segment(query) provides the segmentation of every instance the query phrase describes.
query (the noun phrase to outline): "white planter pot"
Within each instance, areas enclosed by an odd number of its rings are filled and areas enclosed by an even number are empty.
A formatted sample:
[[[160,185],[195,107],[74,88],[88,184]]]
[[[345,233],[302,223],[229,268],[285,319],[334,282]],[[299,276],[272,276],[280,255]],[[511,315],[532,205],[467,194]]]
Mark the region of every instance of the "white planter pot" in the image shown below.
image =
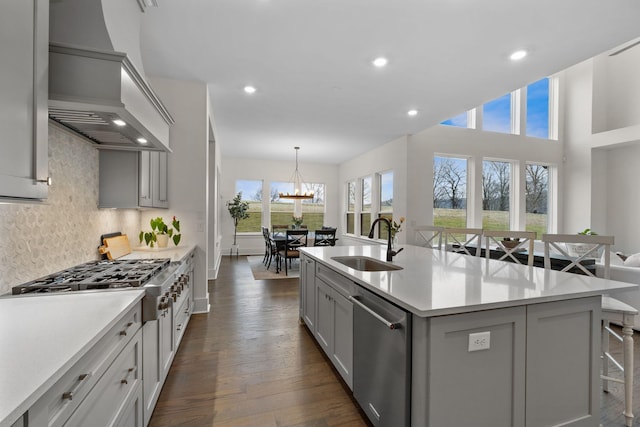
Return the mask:
[[[168,246],[169,236],[168,234],[159,234],[156,236],[157,242],[157,244],[159,248],[165,248]]]

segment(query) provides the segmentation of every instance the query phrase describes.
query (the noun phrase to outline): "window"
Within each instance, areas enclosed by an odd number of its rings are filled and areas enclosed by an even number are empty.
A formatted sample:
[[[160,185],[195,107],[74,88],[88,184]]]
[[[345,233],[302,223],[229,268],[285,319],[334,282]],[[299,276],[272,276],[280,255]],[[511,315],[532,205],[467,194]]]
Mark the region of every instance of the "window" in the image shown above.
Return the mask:
[[[355,234],[355,220],[356,187],[356,181],[351,181],[347,183],[347,212],[346,216],[347,224],[346,231],[350,234]]]
[[[378,217],[384,217],[393,222],[393,171],[387,171],[389,172],[379,173],[379,180],[380,184],[379,199],[380,203],[378,213]],[[388,228],[383,226],[378,228],[378,238],[383,239],[387,239],[388,235]]]
[[[510,230],[510,195],[512,171],[512,166],[510,162],[483,160],[482,179],[482,228],[488,230]]]
[[[468,114],[469,113],[465,112],[442,122],[439,124],[450,126],[466,128],[468,127]]]
[[[307,226],[309,230],[313,230],[320,229],[324,224],[325,198],[325,185],[321,183],[305,183],[304,185],[307,191],[312,191],[314,195],[313,199],[304,199],[301,204],[303,217],[303,224]]]
[[[238,180],[236,183],[236,193],[241,192],[241,197],[243,201],[249,202],[249,217],[238,222],[238,232],[260,232],[262,224],[262,192],[263,182],[260,180]]]
[[[527,106],[526,129],[526,135],[541,138],[550,138],[549,127],[549,78],[544,78],[527,86]]]
[[[483,105],[482,130],[505,133],[511,133],[511,94],[507,94],[503,96],[487,103]]]
[[[467,212],[466,208],[467,198],[467,159],[448,157],[441,157],[435,156],[434,161],[433,194],[434,192],[433,205],[434,210],[433,219],[433,224],[437,226],[452,227],[466,227],[467,221]]]
[[[270,189],[270,222],[272,229],[274,225],[288,225],[292,224],[292,221],[294,209],[294,201],[291,199],[280,199],[279,193],[294,193],[294,187],[293,183],[285,182],[271,182]]]
[[[526,231],[536,231],[539,239],[543,233],[547,233],[548,227],[548,201],[549,179],[549,167],[545,165],[535,164],[526,164]]]
[[[372,200],[371,196],[372,184],[372,180],[371,176],[367,176],[361,180],[362,186],[361,185],[362,195],[361,199],[362,203],[361,205],[360,222],[360,234],[364,236],[368,236],[371,225],[371,207]]]

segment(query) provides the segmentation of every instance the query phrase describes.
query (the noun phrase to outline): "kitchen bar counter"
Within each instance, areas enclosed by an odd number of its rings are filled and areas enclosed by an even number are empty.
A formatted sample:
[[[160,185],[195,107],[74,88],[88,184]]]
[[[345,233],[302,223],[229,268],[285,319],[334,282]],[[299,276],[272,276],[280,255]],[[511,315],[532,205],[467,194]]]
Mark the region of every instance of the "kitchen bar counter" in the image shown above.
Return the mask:
[[[121,316],[141,300],[145,293],[143,289],[94,292],[81,292],[39,296],[26,295],[0,299],[0,426],[10,425],[26,411],[75,363],[83,357],[119,320]]]
[[[418,316],[427,317],[564,300],[598,295],[636,288],[637,285],[526,266],[409,245],[404,245],[404,250],[394,257],[392,263],[404,269],[385,272],[368,272],[352,269],[332,259],[337,256],[365,256],[385,261],[386,245],[360,246],[310,247],[301,249],[308,256],[327,265],[333,270],[348,276],[358,284]]]

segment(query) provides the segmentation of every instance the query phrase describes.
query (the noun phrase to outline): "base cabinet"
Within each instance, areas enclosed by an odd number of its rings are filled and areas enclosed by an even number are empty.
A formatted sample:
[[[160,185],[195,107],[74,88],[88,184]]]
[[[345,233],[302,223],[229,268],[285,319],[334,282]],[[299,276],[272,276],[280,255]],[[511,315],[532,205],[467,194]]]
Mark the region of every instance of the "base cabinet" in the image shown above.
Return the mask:
[[[312,333],[315,333],[315,303],[316,299],[315,272],[315,261],[304,255],[301,255],[300,262],[300,317],[305,323]]]

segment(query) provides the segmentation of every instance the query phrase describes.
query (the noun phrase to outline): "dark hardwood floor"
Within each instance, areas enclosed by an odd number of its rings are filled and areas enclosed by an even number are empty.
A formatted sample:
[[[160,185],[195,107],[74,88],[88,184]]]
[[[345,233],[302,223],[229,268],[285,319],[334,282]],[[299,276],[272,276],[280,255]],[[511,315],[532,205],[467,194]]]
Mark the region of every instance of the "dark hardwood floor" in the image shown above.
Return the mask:
[[[254,281],[245,257],[235,258],[223,257],[218,278],[209,283],[211,313],[193,315],[171,369],[150,422],[151,427],[174,426],[367,426],[363,415],[348,390],[311,336],[307,328],[298,322],[298,279]],[[624,426],[622,385],[613,384],[611,393],[602,393],[601,422],[604,427]],[[637,334],[635,344],[635,372],[634,403],[640,398],[640,338]],[[634,404],[634,413],[640,417],[640,408]],[[634,425],[640,425],[640,420],[636,419]]]
[[[217,280],[209,282],[211,313],[193,315],[171,369],[150,423],[152,427],[169,426],[366,426],[363,416],[345,384],[337,379],[337,375],[311,336],[307,328],[298,322],[298,278],[255,281],[245,257],[224,257]]]

